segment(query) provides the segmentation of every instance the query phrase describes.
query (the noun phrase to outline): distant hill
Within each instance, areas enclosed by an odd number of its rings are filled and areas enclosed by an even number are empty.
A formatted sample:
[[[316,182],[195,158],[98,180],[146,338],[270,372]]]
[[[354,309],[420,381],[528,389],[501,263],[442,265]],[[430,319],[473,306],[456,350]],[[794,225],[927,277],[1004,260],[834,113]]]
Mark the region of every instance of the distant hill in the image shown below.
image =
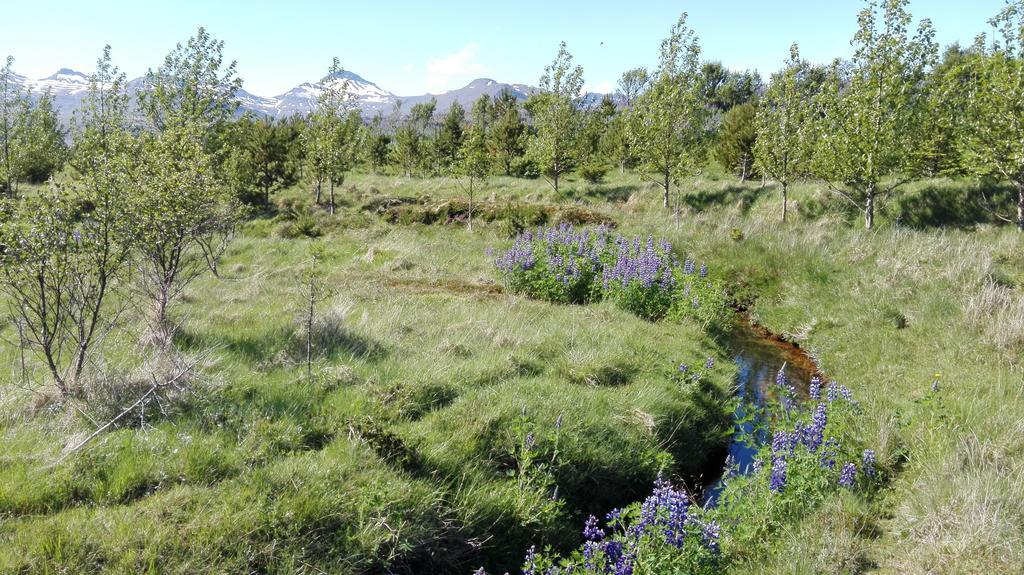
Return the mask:
[[[402,113],[407,113],[412,106],[435,98],[437,102],[436,114],[444,114],[456,101],[468,109],[482,95],[495,96],[507,89],[519,100],[524,100],[539,89],[528,85],[503,83],[489,78],[479,78],[458,89],[436,94],[401,97],[350,71],[344,71],[328,79],[329,82],[348,82],[347,91],[351,96],[353,104],[367,116],[390,113],[400,100]],[[59,118],[65,125],[69,124],[74,111],[81,106],[88,89],[88,75],[65,67],[45,78],[32,79],[14,74],[14,82],[36,96],[48,91],[53,95]],[[277,96],[263,97],[241,89],[237,94],[242,110],[277,119],[311,113],[323,88],[322,81],[305,82]],[[599,103],[604,94],[587,93],[582,97],[583,105],[588,106]],[[128,81],[128,91],[133,94],[144,87],[143,77]]]

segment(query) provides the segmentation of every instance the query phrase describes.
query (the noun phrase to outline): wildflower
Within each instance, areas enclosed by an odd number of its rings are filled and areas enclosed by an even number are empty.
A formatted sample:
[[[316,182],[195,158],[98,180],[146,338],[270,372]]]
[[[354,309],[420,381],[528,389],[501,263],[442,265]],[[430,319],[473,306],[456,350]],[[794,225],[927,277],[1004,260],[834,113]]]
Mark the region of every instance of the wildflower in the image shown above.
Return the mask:
[[[605,537],[605,532],[599,528],[597,519],[594,515],[590,515],[586,521],[584,526],[583,533],[584,537],[589,541],[599,542]]]
[[[715,361],[713,357],[708,357],[705,366],[708,370],[712,369],[714,366]]]
[[[621,510],[617,508],[609,512],[606,516],[606,520],[609,526],[609,527],[613,528],[617,526],[621,520]]]
[[[535,443],[535,437],[533,433],[529,431],[525,438],[524,444],[526,450],[530,450],[534,447]]]
[[[874,450],[867,449],[863,451],[862,463],[863,469],[866,475],[870,477],[874,476],[876,471],[875,467],[876,461],[876,455]]]
[[[537,575],[536,570],[536,557],[535,546],[531,546],[528,550],[524,560],[523,575]]]
[[[482,566],[475,571],[474,570],[473,575],[488,575]]]
[[[808,391],[810,399],[816,401],[820,400],[821,379],[816,375],[811,378]]]
[[[707,267],[705,263],[701,264],[700,272],[700,276],[701,278],[705,278],[706,277],[708,272]]]
[[[782,491],[786,483],[787,477],[787,464],[784,457],[777,457],[773,459],[769,488],[773,492],[778,493]]]
[[[686,363],[680,363],[678,367],[678,369],[681,373],[685,373],[688,371],[689,367]]]
[[[718,554],[720,551],[719,541],[721,532],[720,526],[713,520],[702,525],[702,539],[704,543],[712,553]]]
[[[778,430],[774,433],[771,445],[772,453],[777,454],[787,450],[789,444],[787,432],[783,430]]]
[[[855,476],[857,468],[855,464],[851,462],[847,462],[844,466],[841,472],[838,482],[841,487],[852,488],[854,485]]]

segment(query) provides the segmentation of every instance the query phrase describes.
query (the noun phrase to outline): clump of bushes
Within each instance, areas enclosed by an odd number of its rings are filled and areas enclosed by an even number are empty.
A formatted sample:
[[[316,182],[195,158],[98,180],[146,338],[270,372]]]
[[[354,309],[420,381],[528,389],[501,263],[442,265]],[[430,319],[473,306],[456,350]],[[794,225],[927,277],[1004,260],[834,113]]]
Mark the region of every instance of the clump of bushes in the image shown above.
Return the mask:
[[[698,270],[692,258],[679,263],[668,240],[656,241],[654,237],[628,239],[620,235],[612,236],[607,227],[578,230],[567,223],[554,227],[542,227],[517,235],[511,248],[496,258],[495,263],[508,290],[533,298],[559,303],[583,304],[605,299],[638,316],[648,320],[694,318],[706,325],[724,318],[726,298],[720,283],[708,277],[708,269],[703,263]]]
[[[607,214],[577,205],[562,206],[550,204],[495,202],[474,202],[473,216],[474,222],[506,222],[510,229],[518,233],[528,228],[551,223],[566,223],[574,225],[601,225],[612,226],[616,223]],[[363,212],[377,214],[388,223],[405,225],[420,224],[426,225],[459,223],[468,221],[469,203],[466,199],[454,198],[439,202],[433,202],[426,198],[418,200],[406,197],[376,197],[362,205]]]

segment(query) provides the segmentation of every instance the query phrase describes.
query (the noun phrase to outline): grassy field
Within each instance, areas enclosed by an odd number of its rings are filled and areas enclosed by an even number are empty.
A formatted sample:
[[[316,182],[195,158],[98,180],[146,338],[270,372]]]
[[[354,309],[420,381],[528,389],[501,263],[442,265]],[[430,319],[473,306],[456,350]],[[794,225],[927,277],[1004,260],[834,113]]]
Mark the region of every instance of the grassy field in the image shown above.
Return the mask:
[[[777,190],[710,174],[684,183],[677,216],[659,208],[659,189],[627,172],[596,186],[571,179],[557,198],[543,181],[495,178],[479,197],[475,231],[463,226],[462,188],[454,180],[355,175],[341,194],[344,205],[335,217],[309,207],[305,189],[282,192],[276,211],[249,221],[229,249],[219,275],[195,282],[175,311],[178,350],[203,366],[186,396],[166,398],[166,412],[141,415],[53,467],[62,450],[91,431],[124,398],[99,396],[86,411],[49,410],[47,396],[6,384],[0,404],[4,450],[0,457],[0,573],[170,573],[471,572],[476,566],[514,570],[531,543],[565,549],[577,543],[583,518],[644,497],[659,471],[691,480],[717,463],[730,426],[728,389],[734,375],[726,336],[692,323],[645,322],[606,303],[584,306],[552,305],[503,293],[486,249],[507,247],[511,231],[542,221],[614,222],[623,234],[666,236],[683,253],[710,264],[756,321],[809,349],[827,375],[854,389],[866,415],[853,440],[876,447],[887,486],[868,497],[847,495],[808,512],[756,546],[722,537],[734,573],[1011,573],[1024,571],[1024,408],[1020,363],[1024,340],[1024,257],[1017,232],[990,221],[968,183],[939,180],[916,183],[882,209],[879,229],[863,232],[858,219],[816,184],[793,189],[794,217],[782,226]],[[306,379],[297,280],[315,241],[324,244],[333,296],[323,307],[316,328],[314,378]],[[147,363],[137,340],[138,319],[131,317],[109,346],[107,371],[138,379]],[[718,360],[699,390],[672,383],[679,362],[699,366],[710,356]],[[5,366],[18,364],[17,351],[7,345],[0,355]],[[523,454],[528,435],[538,448]]]

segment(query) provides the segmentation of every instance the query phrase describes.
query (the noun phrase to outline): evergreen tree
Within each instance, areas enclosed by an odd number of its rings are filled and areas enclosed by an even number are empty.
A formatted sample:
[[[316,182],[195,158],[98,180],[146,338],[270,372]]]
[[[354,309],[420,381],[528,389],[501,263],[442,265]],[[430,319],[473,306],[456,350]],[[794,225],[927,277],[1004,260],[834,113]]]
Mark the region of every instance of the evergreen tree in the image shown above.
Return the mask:
[[[525,142],[526,124],[524,123],[518,101],[512,92],[506,89],[500,92],[494,102],[493,111],[495,119],[490,131],[490,142],[500,168],[506,176],[512,175],[514,166],[517,160],[525,154]]]
[[[718,163],[731,172],[739,174],[741,183],[752,175],[754,164],[753,151],[757,135],[755,122],[756,110],[754,105],[748,102],[730,108],[723,117],[714,151],[714,156]]]
[[[68,153],[65,135],[53,106],[53,97],[48,90],[33,102],[26,98],[24,102],[24,121],[18,135],[18,146],[20,161],[19,175],[31,183],[38,184],[45,181],[62,167]]]
[[[447,171],[451,170],[458,160],[459,152],[462,147],[466,117],[465,110],[459,102],[454,101],[442,121],[435,140],[435,146],[436,158],[442,170]]]

